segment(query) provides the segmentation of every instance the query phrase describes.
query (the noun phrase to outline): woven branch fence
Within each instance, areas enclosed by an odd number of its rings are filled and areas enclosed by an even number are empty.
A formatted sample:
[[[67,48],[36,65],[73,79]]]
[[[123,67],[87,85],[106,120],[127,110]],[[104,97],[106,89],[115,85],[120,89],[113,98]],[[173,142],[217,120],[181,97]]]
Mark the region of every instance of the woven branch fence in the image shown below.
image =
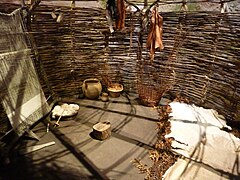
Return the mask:
[[[219,113],[236,120],[240,120],[240,19],[240,12],[229,12],[221,13],[219,8],[213,11],[199,10],[196,11],[180,12],[180,9],[169,11],[161,11],[161,7],[168,5],[181,5],[182,1],[165,1],[159,4],[160,13],[163,18],[163,39],[164,49],[155,53],[155,57],[152,63],[149,59],[149,55],[145,45],[147,37],[149,24],[145,30],[141,29],[143,17],[139,11],[133,12],[127,11],[125,25],[126,28],[122,31],[117,31],[111,34],[108,25],[105,15],[105,9],[101,8],[92,8],[48,5],[40,4],[33,12],[29,26],[30,30],[26,35],[31,37],[35,44],[35,54],[32,55],[47,97],[53,93],[61,97],[78,96],[81,90],[82,82],[87,78],[96,77],[102,80],[102,84],[106,85],[106,80],[113,82],[121,82],[124,86],[125,91],[133,93],[139,93],[139,84],[145,85],[145,87],[153,87],[157,93],[161,93],[167,90],[180,93],[189,99],[192,103],[206,107],[216,109]],[[0,8],[2,12],[11,11],[19,5],[1,4]],[[64,15],[62,21],[59,23],[51,16],[52,12]],[[220,7],[219,1],[213,1],[213,6]],[[195,4],[209,1],[190,1]]]

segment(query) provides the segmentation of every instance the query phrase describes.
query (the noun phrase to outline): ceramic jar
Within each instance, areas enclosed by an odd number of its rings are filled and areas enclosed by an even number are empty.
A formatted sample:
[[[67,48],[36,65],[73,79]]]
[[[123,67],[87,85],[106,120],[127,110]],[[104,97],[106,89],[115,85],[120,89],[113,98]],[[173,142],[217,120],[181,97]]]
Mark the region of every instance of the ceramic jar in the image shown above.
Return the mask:
[[[107,102],[109,100],[108,93],[102,93],[101,99],[103,102]]]
[[[99,80],[95,78],[91,78],[84,80],[82,87],[82,89],[84,96],[90,99],[98,99],[102,91],[102,86],[100,80]]]

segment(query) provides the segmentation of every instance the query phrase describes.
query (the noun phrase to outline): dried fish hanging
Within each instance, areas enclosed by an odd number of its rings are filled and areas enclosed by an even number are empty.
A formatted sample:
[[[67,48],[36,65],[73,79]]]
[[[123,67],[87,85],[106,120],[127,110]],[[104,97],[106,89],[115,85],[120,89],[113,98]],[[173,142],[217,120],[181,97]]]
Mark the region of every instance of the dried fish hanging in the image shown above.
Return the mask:
[[[117,6],[115,0],[108,0],[106,6],[106,16],[109,26],[110,32],[113,33],[114,31],[113,25],[115,20],[115,26],[117,30],[122,30],[125,26],[125,24],[126,9],[125,5],[124,0],[117,0]]]
[[[153,60],[154,58],[155,51],[158,47],[161,51],[164,47],[162,42],[163,24],[163,17],[158,14],[157,7],[154,7],[152,11],[152,14],[150,24],[150,32],[149,32],[146,44],[147,49],[151,50],[150,51],[150,59]]]
[[[116,14],[117,12],[116,7],[115,0],[108,0],[106,6],[106,18],[108,22],[110,31],[112,34],[114,31],[113,24],[113,20],[116,19]]]
[[[117,0],[117,14],[116,25],[116,29],[118,30],[122,30],[125,26],[125,22],[126,10],[124,2],[124,0]]]

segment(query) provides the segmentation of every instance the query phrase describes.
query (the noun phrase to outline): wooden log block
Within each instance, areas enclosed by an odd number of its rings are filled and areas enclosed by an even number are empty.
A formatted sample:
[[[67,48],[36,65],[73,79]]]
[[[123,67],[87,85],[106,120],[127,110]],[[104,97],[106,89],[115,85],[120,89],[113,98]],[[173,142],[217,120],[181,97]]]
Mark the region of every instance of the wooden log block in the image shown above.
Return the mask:
[[[111,136],[111,127],[110,122],[100,122],[96,124],[93,127],[93,134],[96,139],[102,140],[106,139]]]

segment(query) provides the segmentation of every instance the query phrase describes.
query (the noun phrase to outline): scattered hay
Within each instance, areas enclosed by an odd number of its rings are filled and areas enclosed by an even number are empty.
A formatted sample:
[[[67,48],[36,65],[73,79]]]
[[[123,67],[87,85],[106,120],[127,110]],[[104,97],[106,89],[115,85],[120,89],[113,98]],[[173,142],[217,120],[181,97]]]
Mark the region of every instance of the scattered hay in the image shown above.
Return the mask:
[[[178,157],[178,155],[174,154],[171,150],[171,143],[173,140],[173,138],[165,138],[165,135],[170,133],[171,131],[171,125],[169,121],[167,120],[170,118],[169,115],[171,112],[171,108],[168,104],[167,106],[161,106],[158,108],[159,116],[159,122],[157,123],[158,127],[158,139],[156,144],[155,145],[155,149],[149,151],[149,156],[151,160],[153,163],[151,167],[149,167],[145,164],[143,164],[140,160],[136,159],[133,160],[132,163],[135,167],[139,169],[139,172],[143,174],[145,173],[146,174],[145,179],[150,180],[154,179],[155,180],[162,179],[162,177],[167,170],[169,168],[177,161]]]

